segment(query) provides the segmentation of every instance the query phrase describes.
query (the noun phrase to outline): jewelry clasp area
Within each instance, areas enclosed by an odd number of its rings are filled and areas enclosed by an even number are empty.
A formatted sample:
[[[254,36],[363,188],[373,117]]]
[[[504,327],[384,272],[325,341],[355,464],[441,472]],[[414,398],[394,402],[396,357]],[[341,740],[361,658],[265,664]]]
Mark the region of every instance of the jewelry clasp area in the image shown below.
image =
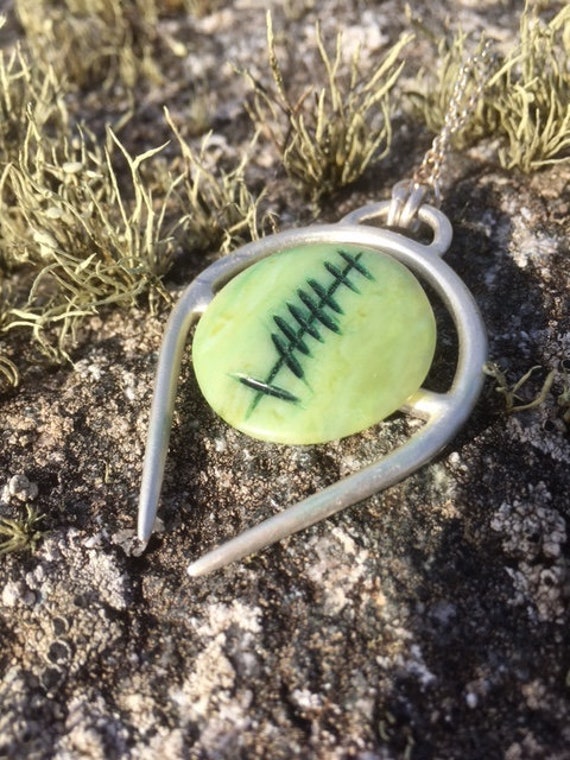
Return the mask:
[[[469,416],[484,383],[483,366],[487,358],[487,343],[485,329],[474,299],[462,281],[441,258],[451,242],[451,226],[446,216],[436,209],[424,203],[418,210],[418,218],[433,231],[433,239],[428,245],[420,243],[401,233],[373,226],[386,220],[392,203],[388,201],[360,208],[346,216],[338,224],[320,225],[278,233],[247,245],[225,258],[217,261],[200,274],[184,292],[168,321],[159,357],[147,440],[139,505],[138,537],[146,542],[153,530],[162,485],[180,369],[189,331],[221,287],[245,268],[288,247],[322,242],[361,245],[378,249],[400,261],[434,289],[452,316],[459,340],[456,370],[450,389],[444,393],[435,393],[421,388],[407,403],[403,411],[426,420],[426,424],[404,444],[376,462],[295,504],[215,548],[189,565],[188,572],[191,576],[203,575],[227,565],[308,527],[400,481],[428,462],[453,438]]]

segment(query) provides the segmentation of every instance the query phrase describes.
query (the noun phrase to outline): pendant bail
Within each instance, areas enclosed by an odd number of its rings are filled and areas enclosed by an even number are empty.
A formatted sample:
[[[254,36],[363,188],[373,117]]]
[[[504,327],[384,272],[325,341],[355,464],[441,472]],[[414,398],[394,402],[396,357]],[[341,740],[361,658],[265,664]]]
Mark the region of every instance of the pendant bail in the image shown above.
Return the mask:
[[[416,232],[419,227],[418,213],[429,190],[427,186],[419,183],[414,180],[404,180],[395,184],[392,190],[392,195],[388,213],[387,222],[388,226],[411,231]]]
[[[433,236],[431,242],[422,244],[422,250],[427,254],[432,254],[441,257],[447,252],[451,243],[453,234],[451,223],[445,214],[438,209],[426,203],[421,203],[417,211],[417,228],[423,225],[429,229]],[[389,214],[393,201],[387,200],[379,202],[372,203],[356,209],[346,215],[340,220],[340,224],[370,226],[383,229],[390,226],[388,222]],[[415,232],[416,228],[409,227],[408,232]],[[407,231],[400,228],[400,234]],[[407,239],[414,236],[404,235]]]

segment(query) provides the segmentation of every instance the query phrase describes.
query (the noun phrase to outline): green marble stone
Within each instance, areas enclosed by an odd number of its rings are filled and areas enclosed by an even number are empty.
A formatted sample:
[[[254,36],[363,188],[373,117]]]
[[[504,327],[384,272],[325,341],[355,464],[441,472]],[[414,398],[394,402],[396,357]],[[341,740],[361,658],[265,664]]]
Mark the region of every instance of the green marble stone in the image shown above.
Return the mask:
[[[313,444],[337,439],[363,430],[394,412],[420,387],[431,365],[435,348],[436,328],[432,308],[419,282],[401,263],[374,249],[351,245],[326,243],[297,246],[256,263],[234,278],[217,294],[198,323],[193,343],[193,362],[198,384],[211,407],[229,424],[255,438],[285,444]]]

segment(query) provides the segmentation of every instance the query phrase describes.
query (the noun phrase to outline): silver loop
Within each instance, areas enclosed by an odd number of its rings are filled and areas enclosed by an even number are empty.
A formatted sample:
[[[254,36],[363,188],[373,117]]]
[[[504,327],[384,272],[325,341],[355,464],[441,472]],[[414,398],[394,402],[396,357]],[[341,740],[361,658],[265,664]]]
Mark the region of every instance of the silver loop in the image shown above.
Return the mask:
[[[415,231],[418,226],[418,214],[429,189],[425,186],[412,181],[405,180],[395,184],[392,191],[392,197],[390,207],[388,214],[388,226]]]
[[[399,221],[403,207],[407,202],[409,181],[405,180],[394,185],[392,189],[392,194],[387,217],[387,225],[391,227],[395,227],[399,226]]]
[[[433,232],[433,239],[429,244],[418,243],[426,253],[431,253],[441,257],[446,253],[451,243],[453,233],[451,225],[446,215],[438,209],[430,205],[423,203],[417,211],[418,228],[423,223]],[[383,201],[358,208],[346,215],[339,222],[343,224],[351,224],[369,226],[385,225],[389,223],[389,216],[393,201]],[[408,228],[411,232],[415,230]]]

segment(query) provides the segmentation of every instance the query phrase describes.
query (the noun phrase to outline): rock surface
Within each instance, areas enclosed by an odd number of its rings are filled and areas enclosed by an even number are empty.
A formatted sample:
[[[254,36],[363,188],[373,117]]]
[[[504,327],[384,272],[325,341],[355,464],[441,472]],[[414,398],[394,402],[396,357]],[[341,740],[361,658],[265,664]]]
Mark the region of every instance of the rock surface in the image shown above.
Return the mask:
[[[45,536],[34,552],[0,556],[0,758],[305,758],[377,760],[570,758],[569,559],[566,524],[570,509],[570,445],[559,397],[569,393],[570,379],[560,367],[570,356],[569,165],[553,167],[529,177],[502,171],[476,151],[455,158],[444,210],[454,222],[455,238],[447,260],[472,290],[488,325],[491,355],[514,382],[535,364],[557,372],[554,385],[542,404],[509,417],[491,380],[471,420],[438,459],[398,486],[238,564],[203,579],[188,579],[185,565],[212,545],[366,464],[416,429],[419,423],[401,416],[351,439],[327,445],[288,448],[256,442],[228,428],[203,405],[188,365],[181,386],[161,508],[162,527],[143,554],[135,538],[136,503],[156,358],[166,314],[110,313],[93,320],[70,365],[50,370],[29,367],[17,392],[5,392],[0,405],[0,504],[2,516],[13,517],[27,502],[45,514]],[[263,3],[241,2],[195,22],[187,70],[211,82],[218,112],[239,112],[241,94],[227,61],[262,69],[265,52]],[[393,1],[362,8],[357,3],[286,3],[297,15],[287,26],[302,58],[318,17],[330,39],[339,27],[370,59],[405,26],[403,3]],[[462,2],[429,5],[427,24],[440,29],[448,12],[468,30],[484,28],[504,41],[515,39],[519,3]],[[403,161],[393,152],[391,172],[372,174],[323,213],[329,220],[382,196],[420,160],[426,143],[418,128],[417,143]],[[520,393],[537,394],[543,378],[533,376]],[[298,222],[302,211],[292,207],[282,225]]]

